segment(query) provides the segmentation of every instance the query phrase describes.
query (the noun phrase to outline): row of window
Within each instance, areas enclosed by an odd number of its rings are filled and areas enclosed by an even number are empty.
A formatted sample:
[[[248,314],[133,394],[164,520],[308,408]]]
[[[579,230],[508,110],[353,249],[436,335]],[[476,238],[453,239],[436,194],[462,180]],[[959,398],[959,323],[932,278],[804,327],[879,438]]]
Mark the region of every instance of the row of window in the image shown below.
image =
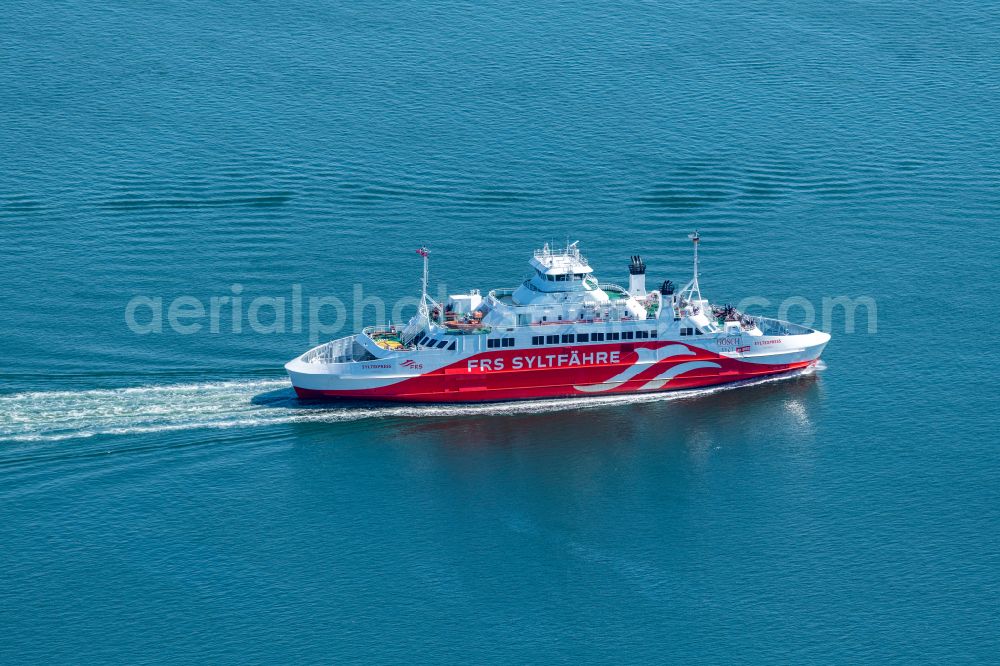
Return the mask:
[[[657,338],[657,330],[639,330],[637,331],[583,333],[540,336],[533,336],[531,344],[536,345],[565,344],[627,340]]]
[[[635,331],[581,333],[575,334],[538,335],[531,338],[531,344],[534,346],[627,340],[657,338],[657,330],[639,330]],[[414,341],[414,344],[431,348],[455,350],[457,346],[455,340],[442,339],[438,340],[421,333]],[[507,348],[515,346],[515,337],[505,337],[503,338],[487,338],[487,348]],[[682,336],[695,335],[700,333],[696,328],[683,328],[679,331]]]
[[[614,331],[607,333],[563,333],[559,335],[532,335],[531,344],[535,346],[544,345],[573,344],[579,342],[616,342],[620,340],[645,340],[656,337],[656,330],[649,331]],[[455,340],[437,340],[421,333],[414,341],[415,344],[436,349],[448,349],[454,351],[455,347]],[[514,337],[506,338],[486,338],[486,346],[490,349],[498,349],[514,346]],[[681,327],[681,335],[701,335],[701,331],[696,328]]]
[[[657,338],[657,330],[639,330],[633,331],[545,335],[532,336],[531,341],[532,346],[582,343]],[[431,348],[456,350],[456,340],[438,340],[422,334],[414,340],[415,344]],[[515,338],[510,337],[502,338],[487,338],[487,348],[507,348],[515,346]],[[692,327],[681,327],[680,336],[689,336],[700,335],[701,331]]]
[[[448,340],[446,339],[438,340],[422,334],[414,340],[415,344],[431,348],[443,349],[447,347],[448,350],[455,350],[456,346],[455,340]]]
[[[584,279],[588,274],[579,273],[573,274],[546,274],[539,271],[539,275],[546,281],[578,281]]]

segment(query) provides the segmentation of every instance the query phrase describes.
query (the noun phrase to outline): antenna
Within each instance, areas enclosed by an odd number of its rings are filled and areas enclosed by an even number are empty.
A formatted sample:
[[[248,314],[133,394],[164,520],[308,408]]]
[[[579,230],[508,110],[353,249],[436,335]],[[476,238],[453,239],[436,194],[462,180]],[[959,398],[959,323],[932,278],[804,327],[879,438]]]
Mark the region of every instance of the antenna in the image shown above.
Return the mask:
[[[427,295],[428,274],[429,262],[429,258],[430,250],[423,246],[416,251],[422,258],[423,262],[422,287],[419,312],[422,317],[428,318]]]
[[[698,298],[701,299],[701,291],[698,287],[698,242],[702,237],[698,235],[698,231],[696,228],[694,234],[688,234],[688,238],[690,238],[692,243],[694,243],[694,283],[691,288],[698,290]]]
[[[687,234],[694,246],[694,275],[691,276],[691,280],[681,291],[680,298],[687,298],[688,301],[701,300],[701,287],[698,286],[698,244],[701,239],[701,237],[696,230],[693,234]]]

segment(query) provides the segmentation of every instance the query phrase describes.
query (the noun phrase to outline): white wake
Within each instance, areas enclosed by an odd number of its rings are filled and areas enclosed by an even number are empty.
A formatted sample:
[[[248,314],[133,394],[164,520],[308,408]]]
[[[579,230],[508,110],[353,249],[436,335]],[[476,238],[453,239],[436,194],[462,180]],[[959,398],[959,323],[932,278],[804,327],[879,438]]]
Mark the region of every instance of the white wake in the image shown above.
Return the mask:
[[[37,391],[0,395],[0,441],[48,441],[104,435],[122,435],[203,428],[255,427],[294,422],[338,422],[374,418],[523,414],[693,398],[735,388],[772,382],[812,372],[808,370],[709,388],[662,393],[596,396],[497,403],[444,405],[421,405],[361,403],[332,403],[328,405],[310,405],[297,402],[286,379],[268,379],[144,386],[132,388],[67,391]]]

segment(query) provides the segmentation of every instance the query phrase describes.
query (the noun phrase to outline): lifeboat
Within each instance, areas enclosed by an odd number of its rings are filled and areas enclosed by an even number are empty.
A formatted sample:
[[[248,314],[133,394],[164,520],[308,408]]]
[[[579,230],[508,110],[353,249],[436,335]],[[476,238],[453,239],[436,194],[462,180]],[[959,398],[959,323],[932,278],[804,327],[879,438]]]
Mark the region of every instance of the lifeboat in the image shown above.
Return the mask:
[[[481,326],[481,322],[476,320],[468,321],[451,320],[444,323],[445,328],[460,330],[473,330]]]

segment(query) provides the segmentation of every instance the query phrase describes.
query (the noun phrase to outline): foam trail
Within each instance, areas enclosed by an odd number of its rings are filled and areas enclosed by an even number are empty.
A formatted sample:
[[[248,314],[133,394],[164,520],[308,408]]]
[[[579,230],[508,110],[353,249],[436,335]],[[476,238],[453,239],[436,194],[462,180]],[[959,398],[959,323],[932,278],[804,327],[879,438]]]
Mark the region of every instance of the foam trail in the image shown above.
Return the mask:
[[[305,406],[297,402],[286,379],[269,379],[145,386],[132,388],[71,391],[39,391],[0,395],[0,441],[50,441],[99,435],[122,435],[205,428],[255,427],[294,422],[339,422],[373,418],[524,414],[691,398],[743,386],[762,384],[808,373],[809,369],[800,372],[701,389],[659,393],[581,397],[497,403],[447,405],[422,405],[355,403],[332,404],[328,406]]]

